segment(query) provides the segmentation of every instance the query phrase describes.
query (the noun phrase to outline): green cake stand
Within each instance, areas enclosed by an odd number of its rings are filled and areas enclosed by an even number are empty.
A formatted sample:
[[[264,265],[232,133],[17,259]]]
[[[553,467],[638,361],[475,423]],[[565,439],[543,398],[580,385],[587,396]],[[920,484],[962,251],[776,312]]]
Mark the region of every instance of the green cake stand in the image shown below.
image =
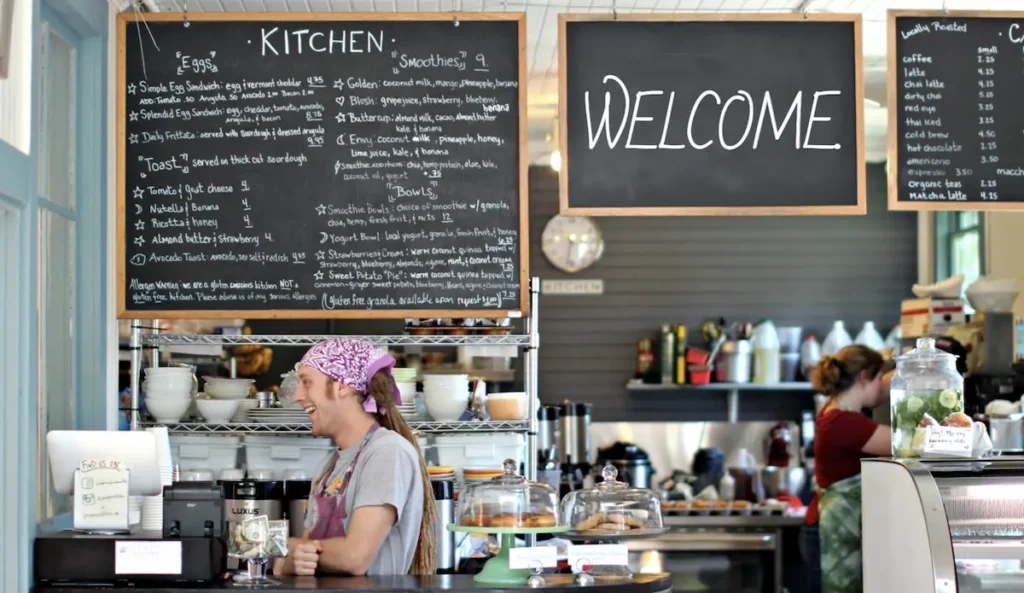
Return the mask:
[[[498,554],[486,562],[480,573],[474,576],[474,582],[485,585],[518,586],[524,585],[531,574],[530,569],[511,569],[510,564],[510,550],[515,547],[515,539],[517,535],[555,534],[569,531],[569,526],[560,526],[529,528],[508,528],[474,527],[450,524],[446,527],[451,532],[498,535],[500,539],[500,550]]]

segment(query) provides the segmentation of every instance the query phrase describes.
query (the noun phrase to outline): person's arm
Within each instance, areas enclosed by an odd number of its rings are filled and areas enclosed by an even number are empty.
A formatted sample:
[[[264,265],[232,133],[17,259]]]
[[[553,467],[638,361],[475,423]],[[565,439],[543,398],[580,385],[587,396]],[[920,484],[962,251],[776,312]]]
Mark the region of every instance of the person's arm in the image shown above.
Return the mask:
[[[860,450],[864,453],[876,456],[887,456],[891,455],[891,428],[887,426],[877,425],[871,436]]]
[[[389,504],[374,506],[363,506],[355,509],[349,522],[346,536],[320,540],[321,551],[317,568],[322,572],[341,573],[357,576],[365,575],[376,558],[385,539],[398,518],[397,510]]]

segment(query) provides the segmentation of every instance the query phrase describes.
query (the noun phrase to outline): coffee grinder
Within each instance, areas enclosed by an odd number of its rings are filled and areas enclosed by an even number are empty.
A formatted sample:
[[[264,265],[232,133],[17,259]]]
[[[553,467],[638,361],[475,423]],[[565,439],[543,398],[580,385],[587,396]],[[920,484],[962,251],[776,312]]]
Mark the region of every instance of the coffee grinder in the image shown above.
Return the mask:
[[[558,422],[559,427],[558,444],[558,452],[562,475],[560,491],[562,496],[573,490],[584,488],[584,478],[589,475],[591,467],[590,460],[591,450],[590,427],[592,415],[592,404],[583,402],[571,402],[565,399],[560,406]]]

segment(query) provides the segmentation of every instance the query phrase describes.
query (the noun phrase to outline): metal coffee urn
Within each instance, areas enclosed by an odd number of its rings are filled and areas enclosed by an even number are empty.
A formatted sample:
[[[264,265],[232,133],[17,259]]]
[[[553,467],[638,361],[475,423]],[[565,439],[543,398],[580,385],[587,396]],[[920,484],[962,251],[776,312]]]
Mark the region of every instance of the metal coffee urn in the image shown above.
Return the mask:
[[[591,411],[592,407],[591,403],[573,402],[566,400],[561,404],[559,424],[558,454],[563,465],[574,467],[589,465],[591,444],[590,435]]]
[[[543,406],[538,409],[537,416],[537,443],[538,467],[542,468],[550,462],[557,462],[561,461],[558,455],[559,448],[558,443],[559,415],[560,408],[556,406]]]
[[[438,514],[438,522],[435,530],[438,541],[438,567],[437,574],[456,574],[457,568],[455,533],[443,527],[454,522],[454,482],[450,480],[432,481],[436,507]]]
[[[305,518],[311,486],[311,480],[289,480],[284,482],[285,515],[289,523],[289,536],[298,538],[302,537],[305,527]]]

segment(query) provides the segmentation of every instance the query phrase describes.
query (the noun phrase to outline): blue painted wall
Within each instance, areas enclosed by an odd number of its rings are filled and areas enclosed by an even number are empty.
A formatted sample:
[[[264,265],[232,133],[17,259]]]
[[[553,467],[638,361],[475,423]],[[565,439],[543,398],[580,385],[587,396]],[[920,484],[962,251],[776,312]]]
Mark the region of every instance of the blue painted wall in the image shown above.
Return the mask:
[[[27,593],[31,585],[31,543],[37,531],[37,505],[39,444],[38,421],[38,282],[39,205],[45,201],[38,194],[37,181],[40,86],[40,31],[44,20],[77,40],[76,150],[76,287],[75,318],[76,428],[104,429],[109,392],[117,387],[106,385],[105,329],[109,322],[105,314],[106,243],[107,65],[108,9],[105,0],[21,0],[32,9],[32,148],[27,155],[0,141],[0,201],[18,213],[20,224],[20,252],[14,276],[1,279],[0,290],[18,306],[14,327],[6,326],[3,352],[17,354],[17,373],[2,378],[6,413],[0,420],[0,462],[4,465],[0,517],[0,588],[3,593]],[[67,517],[58,517],[42,528],[61,527],[68,523]]]

